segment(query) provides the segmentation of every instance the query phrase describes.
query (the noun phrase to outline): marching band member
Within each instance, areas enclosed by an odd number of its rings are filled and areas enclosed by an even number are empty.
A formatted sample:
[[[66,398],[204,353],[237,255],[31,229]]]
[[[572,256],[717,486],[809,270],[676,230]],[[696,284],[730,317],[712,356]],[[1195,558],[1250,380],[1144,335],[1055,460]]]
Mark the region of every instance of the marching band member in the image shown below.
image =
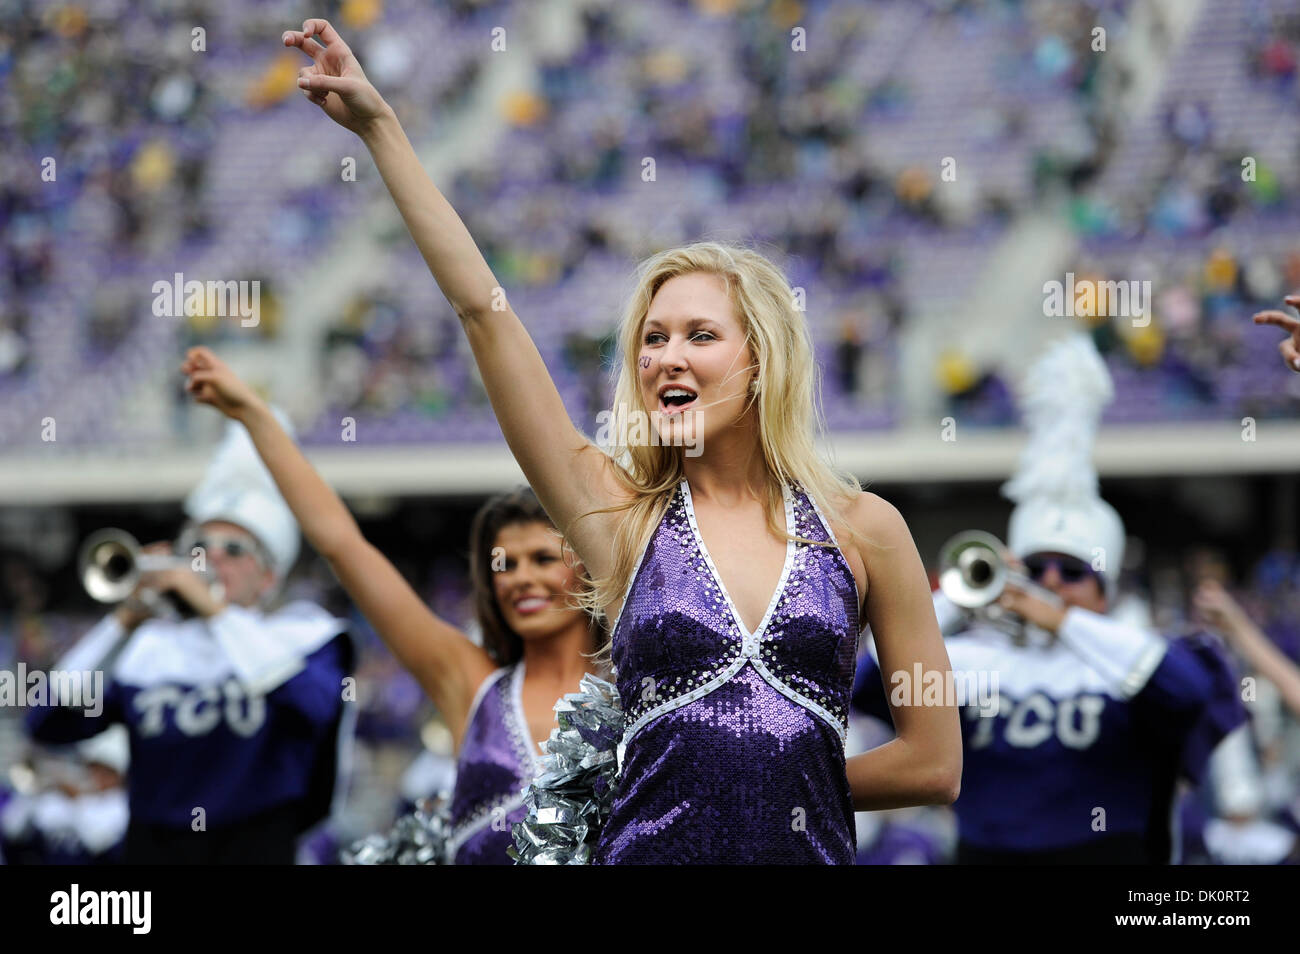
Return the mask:
[[[112,723],[124,723],[130,734],[129,810],[125,855],[127,863],[164,864],[294,863],[297,836],[329,814],[334,792],[339,748],[352,721],[344,716],[343,681],[352,668],[352,648],[343,622],[307,601],[295,601],[273,612],[267,607],[296,560],[299,528],[258,461],[246,434],[231,425],[204,478],[184,504],[192,524],[183,535],[188,553],[203,561],[221,585],[218,591],[195,569],[180,567],[143,573],[135,594],[96,625],[54,667],[63,674],[82,674],[82,703],[92,695],[87,684],[102,679],[103,696],[95,706],[74,707],[76,700],[56,698],[29,714],[28,728],[39,741],[62,744],[93,736]],[[173,594],[194,610],[192,618],[168,619],[142,598],[145,591]]]
[[[31,759],[36,768],[34,791],[17,791],[8,799],[0,798],[0,842],[7,850],[9,863],[100,865],[121,863],[129,813],[124,783],[129,759],[129,742],[124,726],[114,725],[99,734],[76,744],[71,751],[37,752]]]
[[[1091,462],[1093,436],[1103,407],[1114,393],[1107,370],[1086,334],[1057,343],[1031,371],[1024,403],[1030,436],[1018,474],[1003,490],[1016,503],[1008,530],[1010,556],[1035,584],[1056,596],[1054,600],[1008,582],[998,604],[1029,623],[1023,641],[998,627],[972,621],[940,591],[933,599],[953,664],[953,685],[996,687],[996,694],[977,702],[969,688],[963,709],[965,764],[961,794],[956,803],[959,863],[1166,863],[1170,858],[1173,803],[1178,777],[1198,781],[1216,744],[1245,720],[1233,674],[1215,645],[1205,638],[1169,639],[1112,617],[1125,541],[1124,525],[1115,510],[1097,496],[1097,476]],[[899,681],[895,673],[885,679],[873,652],[861,658],[854,691],[855,708],[882,718],[888,715],[885,702]]]

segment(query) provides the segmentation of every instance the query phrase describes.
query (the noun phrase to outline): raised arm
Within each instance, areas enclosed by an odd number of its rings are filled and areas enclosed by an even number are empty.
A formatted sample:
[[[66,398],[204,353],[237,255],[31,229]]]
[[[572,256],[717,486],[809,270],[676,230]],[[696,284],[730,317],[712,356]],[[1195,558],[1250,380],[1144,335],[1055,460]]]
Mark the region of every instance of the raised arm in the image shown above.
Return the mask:
[[[181,371],[189,376],[187,388],[197,401],[215,406],[227,416],[242,423],[311,545],[328,562],[339,581],[403,666],[414,675],[442,714],[459,746],[472,700],[480,683],[495,669],[489,656],[456,628],[432,613],[388,559],[366,540],[343,502],[318,474],[261,399],[207,348],[193,348],[188,352]]]
[[[613,518],[602,515],[574,524],[575,518],[586,511],[613,503],[620,494],[612,460],[589,442],[572,423],[539,352],[459,216],[423,169],[394,112],[368,81],[354,55],[327,20],[306,20],[302,31],[285,32],[283,42],[311,56],[314,63],[300,71],[299,84],[308,99],[363,140],[435,280],[463,324],[493,408],[510,449],[555,525],[568,535],[589,571],[602,576],[610,570],[609,538]]]
[[[863,546],[861,553],[867,574],[866,616],[874,636],[881,676],[888,692],[891,674],[904,671],[910,679],[917,662],[924,672],[950,673],[951,666],[940,632],[924,567],[908,528],[896,508],[874,494],[863,493],[849,515],[855,529],[882,547]],[[962,763],[961,731],[957,707],[950,705],[929,706],[897,705],[890,699],[890,712],[898,736],[890,742],[848,760],[847,769],[856,811],[888,809],[921,804],[950,804],[959,792]]]
[[[1284,704],[1295,716],[1300,717],[1300,670],[1255,624],[1246,612],[1216,580],[1204,580],[1199,585],[1194,596],[1195,606],[1241,655],[1256,672],[1273,683],[1278,689]]]

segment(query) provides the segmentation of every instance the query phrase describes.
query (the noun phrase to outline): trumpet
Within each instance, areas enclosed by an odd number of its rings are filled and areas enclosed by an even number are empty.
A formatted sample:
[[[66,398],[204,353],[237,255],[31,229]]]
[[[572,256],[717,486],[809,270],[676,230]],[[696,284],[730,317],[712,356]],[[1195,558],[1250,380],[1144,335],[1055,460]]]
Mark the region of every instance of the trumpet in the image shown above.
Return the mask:
[[[191,561],[184,556],[145,553],[137,540],[124,530],[109,528],[98,531],[87,538],[81,547],[78,563],[80,579],[85,590],[94,599],[100,602],[114,604],[127,599],[136,589],[144,573],[180,568],[191,569]],[[166,594],[165,598],[180,615],[192,614],[192,608],[175,594]],[[150,592],[142,599],[155,612],[159,610],[158,595]],[[210,586],[217,586],[210,572],[198,571],[207,578]]]
[[[939,587],[946,597],[976,619],[1003,631],[1019,640],[1024,640],[1029,623],[1019,615],[1006,610],[996,603],[1008,583],[1054,605],[1061,605],[1061,600],[1052,592],[1034,583],[1027,577],[1011,569],[1003,555],[1007,549],[996,536],[980,530],[970,530],[954,535],[944,544],[940,552]]]

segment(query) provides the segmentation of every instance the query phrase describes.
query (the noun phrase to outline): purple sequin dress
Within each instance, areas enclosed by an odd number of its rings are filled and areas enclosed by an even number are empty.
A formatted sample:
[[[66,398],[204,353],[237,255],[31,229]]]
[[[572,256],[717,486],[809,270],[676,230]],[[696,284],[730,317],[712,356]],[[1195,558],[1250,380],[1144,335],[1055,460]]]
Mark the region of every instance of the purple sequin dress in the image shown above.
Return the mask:
[[[511,826],[527,815],[521,792],[540,771],[540,759],[523,711],[521,693],[525,667],[522,661],[494,672],[481,684],[470,710],[468,726],[458,759],[457,777],[450,808],[451,834],[447,850],[454,864],[514,864],[505,851],[512,843]]]
[[[853,808],[845,767],[845,736],[859,631],[857,590],[852,572],[840,549],[789,541],[782,576],[757,632],[747,634],[699,536],[688,483],[683,479],[640,560],[612,635],[612,653],[625,715],[618,794],[593,854],[593,863],[854,863],[856,838]],[[786,526],[797,536],[816,541],[835,540],[810,497],[796,486],[785,491]]]

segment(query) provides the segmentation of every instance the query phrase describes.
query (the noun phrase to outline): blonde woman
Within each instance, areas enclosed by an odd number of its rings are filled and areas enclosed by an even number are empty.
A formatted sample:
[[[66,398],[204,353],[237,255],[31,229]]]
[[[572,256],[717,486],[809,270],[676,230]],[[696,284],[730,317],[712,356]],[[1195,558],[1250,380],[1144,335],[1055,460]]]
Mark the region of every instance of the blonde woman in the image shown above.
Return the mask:
[[[397,120],[332,25],[317,18],[283,38],[313,58],[298,79],[308,99],[362,138],[440,288],[462,321],[504,436],[543,505],[579,555],[591,580],[590,603],[612,621],[610,650],[625,711],[618,794],[591,858],[597,863],[853,863],[854,811],[953,801],[959,789],[962,749],[955,706],[898,708],[898,738],[846,761],[844,741],[858,635],[864,620],[871,624],[885,673],[949,669],[925,573],[907,527],[895,508],[822,464],[814,448],[815,366],[807,327],[782,274],[756,252],[709,243],[669,250],[644,263],[620,327],[621,361],[614,418],[632,422],[620,465],[575,429],[537,349],[460,219],[421,167]]]

